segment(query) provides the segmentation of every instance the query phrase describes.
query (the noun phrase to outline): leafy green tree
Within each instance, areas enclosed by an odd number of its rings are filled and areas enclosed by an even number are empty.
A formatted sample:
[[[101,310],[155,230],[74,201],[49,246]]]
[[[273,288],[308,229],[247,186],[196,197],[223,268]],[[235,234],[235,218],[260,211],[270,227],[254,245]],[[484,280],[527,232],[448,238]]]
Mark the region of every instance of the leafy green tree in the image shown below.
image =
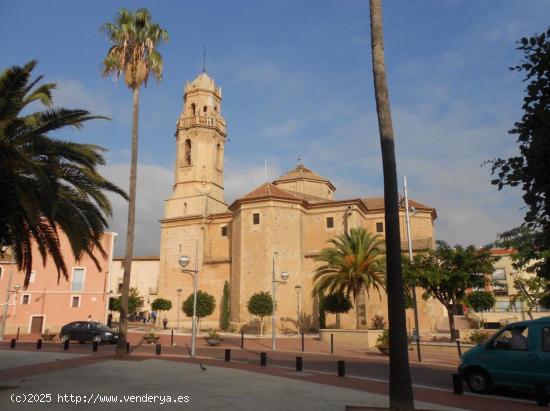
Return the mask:
[[[229,330],[230,326],[230,296],[229,283],[225,280],[223,291],[221,303],[220,327],[220,328],[225,331]]]
[[[101,270],[100,264],[94,253],[97,249],[104,256],[106,255],[101,239],[107,225],[107,219],[111,214],[111,205],[104,192],[114,192],[126,198],[125,193],[102,177],[96,168],[105,164],[103,148],[94,145],[74,143],[53,138],[52,134],[72,128],[81,129],[87,121],[106,117],[93,116],[87,111],[79,109],[52,108],[54,83],[38,84],[43,76],[32,79],[32,72],[38,62],[32,61],[22,67],[14,66],[3,71],[0,77],[0,245],[10,245],[19,269],[25,271],[25,285],[27,287],[33,263],[33,241],[38,247],[38,251],[44,263],[49,255],[57,268],[58,274],[68,278],[68,271],[61,252],[59,230],[66,234],[74,257],[78,259],[85,255],[91,258],[97,268]],[[37,107],[31,103],[43,105],[47,110],[32,111]]]
[[[260,334],[263,335],[263,318],[272,314],[274,309],[273,302],[271,295],[267,292],[260,292],[252,295],[247,304],[247,308],[250,313],[259,317],[260,319]]]
[[[496,302],[496,300],[493,294],[489,292],[485,291],[475,290],[467,295],[465,298],[465,304],[476,312],[480,313],[481,317],[481,321],[484,322],[483,315],[483,311],[487,311],[493,308]]]
[[[198,321],[197,327],[198,331],[200,328],[199,324],[201,319],[208,316],[213,314],[215,307],[215,298],[208,293],[200,290],[197,291],[197,297],[196,314]],[[182,309],[185,314],[189,317],[193,317],[193,306],[194,298],[192,292],[188,297],[182,304]]]
[[[514,304],[519,301],[527,307],[527,313],[530,319],[533,319],[532,312],[533,310],[537,311],[540,306],[546,306],[545,301],[547,295],[550,295],[550,283],[544,279],[539,277],[533,277],[529,278],[518,278],[514,279],[514,288],[516,292],[511,299],[511,304]]]
[[[152,310],[159,311],[168,311],[172,309],[172,303],[170,300],[162,298],[156,298],[151,304],[151,306]]]
[[[126,245],[123,279],[121,290],[122,298],[120,330],[116,353],[119,358],[126,355],[126,345],[127,323],[125,314],[128,304],[134,236],[138,149],[139,93],[142,85],[146,86],[150,74],[154,75],[159,82],[162,76],[163,64],[162,58],[156,47],[161,43],[168,40],[167,31],[151,21],[151,14],[147,9],[141,8],[134,13],[122,7],[118,13],[114,23],[106,23],[100,28],[108,36],[111,46],[103,62],[103,73],[105,77],[112,75],[117,79],[122,75],[127,86],[133,91],[133,105],[131,157]]]
[[[436,249],[415,256],[412,264],[407,260],[403,260],[405,277],[408,283],[415,283],[424,289],[423,298],[427,299],[433,297],[442,303],[447,310],[452,341],[458,338],[454,322],[453,306],[464,304],[468,289],[482,288],[489,282],[488,277],[494,270],[493,263],[495,259],[487,248],[477,249],[473,246],[463,247],[458,245],[453,248],[443,241],[438,241]]]
[[[323,306],[325,311],[332,313],[336,315],[336,328],[341,328],[340,315],[342,313],[347,313],[353,306],[351,300],[341,293],[331,293],[323,298]]]
[[[497,176],[492,182],[500,190],[506,186],[520,186],[524,193],[523,199],[527,207],[527,212],[524,218],[523,228],[517,228],[500,236],[505,240],[515,240],[519,252],[517,262],[526,266],[529,261],[535,262],[531,267],[538,275],[550,280],[550,175],[549,171],[550,165],[550,83],[549,79],[550,67],[550,28],[544,33],[528,38],[522,38],[518,43],[518,48],[523,54],[523,60],[510,70],[526,73],[523,81],[527,82],[526,93],[523,99],[523,114],[521,120],[515,123],[509,134],[516,136],[519,149],[519,153],[507,159],[492,160],[492,173]]]
[[[315,269],[313,279],[314,285],[312,294],[316,295],[321,292],[344,294],[348,298],[352,295],[357,314],[357,320],[356,325],[358,329],[366,327],[366,314],[364,292],[368,293],[371,287],[377,290],[385,285],[385,263],[383,243],[379,235],[373,235],[362,227],[350,229],[349,233],[344,233],[330,240],[332,247],[323,249],[314,260],[323,264]]]
[[[128,315],[136,314],[138,312],[143,308],[144,302],[143,297],[140,296],[137,288],[134,287],[130,288],[128,303]],[[121,307],[121,296],[115,298],[111,298],[109,302],[109,308],[114,311],[116,311],[122,314]]]

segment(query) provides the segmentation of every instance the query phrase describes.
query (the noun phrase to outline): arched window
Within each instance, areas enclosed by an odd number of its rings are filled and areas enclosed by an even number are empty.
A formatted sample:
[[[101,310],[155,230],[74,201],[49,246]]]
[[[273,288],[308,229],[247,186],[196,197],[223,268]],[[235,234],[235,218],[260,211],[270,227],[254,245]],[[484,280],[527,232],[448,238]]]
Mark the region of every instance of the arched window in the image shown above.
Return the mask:
[[[184,147],[185,147],[184,156],[184,166],[190,166],[191,164],[191,148],[192,148],[190,139],[186,139]]]
[[[203,110],[206,115],[207,111],[207,106],[204,106],[203,109]]]
[[[195,103],[192,103],[191,106],[191,115],[194,116],[196,115],[196,107]]]
[[[216,160],[215,164],[217,169],[221,170],[222,168],[222,152],[221,145],[219,142],[216,147]]]

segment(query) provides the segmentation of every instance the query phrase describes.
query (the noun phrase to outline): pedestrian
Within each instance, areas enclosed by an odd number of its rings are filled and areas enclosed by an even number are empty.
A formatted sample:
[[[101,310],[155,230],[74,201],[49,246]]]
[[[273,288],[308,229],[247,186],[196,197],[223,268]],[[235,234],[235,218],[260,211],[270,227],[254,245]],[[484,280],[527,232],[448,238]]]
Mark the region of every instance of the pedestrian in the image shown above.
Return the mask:
[[[107,327],[111,328],[112,326],[112,313],[109,313],[107,319]]]
[[[88,315],[87,321],[90,322],[92,321],[92,316],[90,315]]]
[[[167,318],[165,318],[162,320],[163,328],[166,329],[167,329],[167,325],[168,321]]]

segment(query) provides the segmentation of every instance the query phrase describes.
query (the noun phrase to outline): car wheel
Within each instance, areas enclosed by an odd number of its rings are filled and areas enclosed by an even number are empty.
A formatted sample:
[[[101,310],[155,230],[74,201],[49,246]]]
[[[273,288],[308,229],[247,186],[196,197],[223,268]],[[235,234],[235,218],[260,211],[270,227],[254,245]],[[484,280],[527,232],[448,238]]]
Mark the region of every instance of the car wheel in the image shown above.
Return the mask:
[[[61,337],[61,342],[63,342],[64,343],[69,341],[70,339],[70,338],[69,334],[63,334]]]
[[[95,335],[93,338],[93,342],[97,342],[99,345],[102,341],[102,339],[101,335]]]
[[[484,370],[477,368],[467,371],[467,383],[469,387],[473,392],[478,393],[486,393],[491,386],[491,380],[488,374]]]

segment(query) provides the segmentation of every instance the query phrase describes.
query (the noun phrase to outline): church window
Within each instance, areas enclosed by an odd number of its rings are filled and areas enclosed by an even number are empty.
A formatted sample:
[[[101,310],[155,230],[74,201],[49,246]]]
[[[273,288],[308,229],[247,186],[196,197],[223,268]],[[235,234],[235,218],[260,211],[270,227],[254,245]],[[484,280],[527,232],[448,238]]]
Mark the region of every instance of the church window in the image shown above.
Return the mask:
[[[216,168],[220,170],[222,169],[221,162],[222,154],[221,145],[219,142],[216,147]]]
[[[184,162],[184,166],[190,166],[191,164],[191,140],[189,139],[188,138],[185,142]]]
[[[227,235],[227,226],[222,226],[221,229],[221,235],[222,237],[226,237]]]
[[[195,116],[196,114],[196,107],[195,103],[192,103],[191,106],[191,112],[192,116]]]
[[[203,109],[204,113],[207,113],[207,106],[204,106]]]
[[[326,220],[326,227],[329,228],[333,228],[334,226],[334,221],[333,217],[327,217]]]
[[[253,224],[256,225],[260,223],[260,214],[258,213],[254,213],[253,216]]]
[[[376,225],[376,232],[380,233],[384,232],[384,230],[383,223],[381,222],[377,222]]]

